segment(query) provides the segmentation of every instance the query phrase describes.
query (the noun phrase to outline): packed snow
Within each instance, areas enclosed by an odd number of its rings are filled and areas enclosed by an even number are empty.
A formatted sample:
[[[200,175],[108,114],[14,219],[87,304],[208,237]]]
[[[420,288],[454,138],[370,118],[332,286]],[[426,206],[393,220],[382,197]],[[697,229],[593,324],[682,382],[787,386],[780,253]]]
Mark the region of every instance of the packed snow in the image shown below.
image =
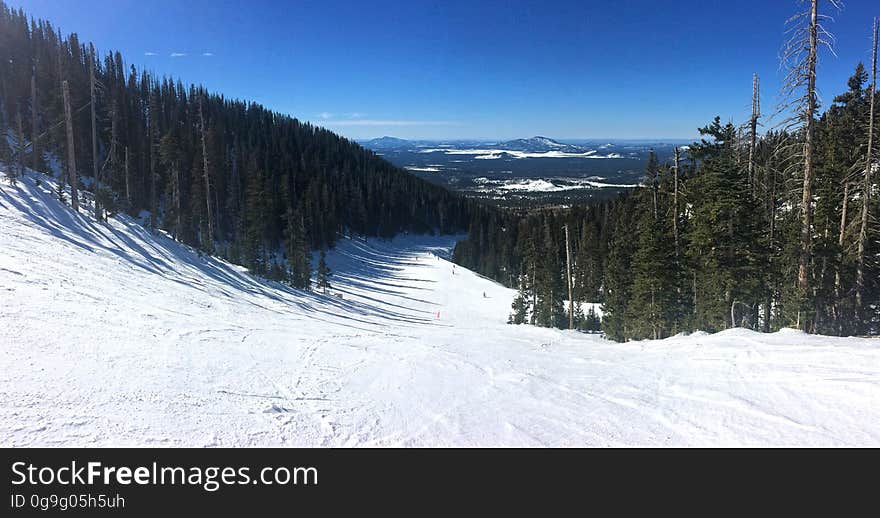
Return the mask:
[[[810,336],[790,330],[767,335],[741,330],[622,344],[581,333],[505,324],[514,292],[447,261],[454,237],[403,236],[392,241],[345,239],[327,256],[334,273],[329,294],[305,293],[252,277],[243,268],[199,254],[120,215],[104,225],[57,202],[45,176],[38,187],[33,173],[16,185],[0,184],[0,446],[383,446],[880,445],[880,340]]]

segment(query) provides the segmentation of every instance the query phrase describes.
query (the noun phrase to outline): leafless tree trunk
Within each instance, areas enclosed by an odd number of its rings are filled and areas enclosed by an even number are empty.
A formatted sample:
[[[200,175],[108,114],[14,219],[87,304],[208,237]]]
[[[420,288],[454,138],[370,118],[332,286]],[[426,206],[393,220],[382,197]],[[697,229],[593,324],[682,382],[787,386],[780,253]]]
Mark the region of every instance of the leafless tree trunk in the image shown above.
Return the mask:
[[[96,220],[100,221],[104,218],[98,194],[100,187],[99,169],[97,151],[97,134],[96,111],[95,72],[95,57],[94,46],[91,42],[89,46],[88,65],[89,69],[90,91],[91,129],[93,171],[94,213]]]
[[[39,133],[37,113],[37,96],[35,72],[35,66],[32,71],[31,84],[31,122],[32,124],[31,131],[32,170],[38,171],[40,155],[38,144],[38,137]]]
[[[62,83],[62,94],[64,107],[66,128],[68,159],[68,179],[71,189],[71,203],[74,210],[77,211],[79,207],[77,185],[77,178],[75,158],[74,134],[68,81],[64,80]]]
[[[674,180],[673,203],[673,213],[672,217],[674,240],[674,247],[676,259],[680,254],[678,223],[679,215],[678,195],[679,187],[679,182],[680,160],[679,149],[676,145],[674,148],[674,162],[673,166]]]
[[[656,291],[653,287],[651,290],[651,316],[652,338],[657,341],[660,337],[660,330],[657,321],[656,296],[655,298]]]
[[[536,278],[536,263],[533,259],[532,264],[531,286],[532,296],[532,310],[530,318],[530,324],[535,326],[536,320],[537,296],[537,290],[535,286]]]
[[[777,172],[773,166],[767,168],[765,175],[765,187],[767,194],[768,234],[768,245],[769,249],[768,262],[768,271],[773,271],[773,262],[775,241],[776,195],[776,180]],[[769,332],[771,328],[771,324],[773,300],[773,292],[768,289],[766,296],[764,310],[764,323],[763,328],[764,332]]]
[[[569,237],[569,227],[566,223],[565,228],[566,252],[566,265],[567,279],[569,303],[569,328],[571,331],[574,327],[574,303],[572,287],[571,264],[571,259]]]
[[[179,239],[182,226],[181,204],[180,183],[180,164],[175,160],[174,167],[174,197],[176,220],[175,235],[175,239]]]
[[[756,72],[753,76],[752,114],[750,120],[750,137],[749,146],[748,169],[748,179],[754,193],[757,189],[757,183],[755,171],[755,160],[757,136],[757,130],[758,120],[760,116],[759,78]]]
[[[844,179],[843,186],[843,195],[838,238],[838,246],[840,252],[842,255],[845,241],[845,234],[848,214],[849,192],[850,183]],[[838,264],[836,268],[835,277],[835,297],[836,301],[835,306],[839,303],[840,298],[841,282],[840,264]],[[839,311],[836,310],[838,313],[839,318]]]
[[[738,302],[735,300],[733,300],[730,305],[731,328],[737,327],[735,317],[735,306]]]
[[[240,184],[238,169],[238,140],[236,139],[233,143],[231,150],[231,185],[232,193],[231,200],[238,200],[238,191]],[[291,195],[293,199],[295,199],[294,180],[292,174],[291,179]],[[237,204],[236,209],[237,211]]]
[[[57,64],[57,73],[59,80],[59,89],[63,90],[64,85],[63,62],[62,56],[63,46],[59,44],[58,48],[56,66]],[[64,202],[64,188],[68,176],[62,169],[59,173],[58,184],[58,195],[59,201]],[[58,41],[61,41],[60,36]]]
[[[798,287],[805,296],[809,291],[810,286],[809,277],[809,266],[812,249],[812,187],[813,165],[813,138],[815,121],[816,101],[816,92],[815,88],[818,36],[818,0],[811,0],[809,31],[809,50],[807,66],[808,81],[805,110],[803,115],[805,123],[804,148],[803,183],[801,207],[801,249],[799,258],[798,279]]]
[[[17,133],[16,137],[17,141],[16,159],[17,173],[13,175],[13,179],[17,177],[20,178],[24,175],[24,166],[25,142],[22,119],[20,108],[16,111]]]
[[[117,152],[119,139],[118,135],[119,131],[118,103],[114,100],[111,105],[111,134],[107,160],[105,161],[105,165],[110,162],[111,166],[111,170],[113,178],[118,178],[119,171],[118,150]]]
[[[131,199],[130,184],[129,161],[129,149],[127,145],[125,148],[125,180],[126,198],[130,203]]]
[[[782,96],[789,101],[780,106],[780,111],[792,111],[796,114],[785,121],[786,131],[799,130],[804,135],[800,166],[803,177],[800,206],[801,218],[797,282],[798,290],[803,301],[811,300],[811,277],[813,205],[812,192],[814,160],[814,140],[817,106],[816,75],[819,45],[831,47],[833,37],[820,22],[830,17],[819,13],[819,0],[809,0],[809,9],[792,17],[788,21],[791,36],[782,49],[782,61],[789,69],[782,88]],[[797,317],[803,330],[810,330],[813,326],[809,319]],[[826,0],[830,4],[839,9],[841,0]]]
[[[878,19],[875,17],[873,27],[872,68],[872,78],[869,95],[870,99],[869,106],[869,121],[864,180],[861,196],[861,214],[858,241],[856,282],[856,321],[860,322],[863,303],[863,296],[865,280],[865,251],[867,239],[869,214],[870,197],[872,185],[872,174],[874,167],[873,147],[874,143],[876,82],[877,78],[878,25]]]
[[[658,181],[655,175],[652,179],[652,183],[651,190],[652,188],[653,210],[653,215],[655,221],[658,217],[658,205],[657,192],[658,190],[657,185]]]
[[[148,132],[149,165],[150,179],[150,226],[151,230],[155,230],[158,222],[158,205],[156,164],[157,158],[157,120],[157,100],[151,95],[149,103]]]
[[[213,225],[213,215],[212,206],[208,157],[208,153],[206,141],[206,130],[203,112],[203,94],[199,99],[199,111],[201,139],[203,154],[203,170],[205,186],[207,216],[208,234],[208,242],[213,249],[214,232]]]

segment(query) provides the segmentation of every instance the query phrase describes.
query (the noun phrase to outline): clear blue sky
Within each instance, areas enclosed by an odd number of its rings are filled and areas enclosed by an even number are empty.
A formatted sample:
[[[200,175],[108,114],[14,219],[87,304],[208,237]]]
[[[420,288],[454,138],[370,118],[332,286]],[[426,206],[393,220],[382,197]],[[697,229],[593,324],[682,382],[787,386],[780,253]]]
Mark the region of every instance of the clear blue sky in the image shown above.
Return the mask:
[[[764,112],[773,110],[782,74],[777,61],[786,19],[803,6],[796,0],[693,0],[419,1],[369,1],[299,0],[290,2],[201,0],[6,0],[8,4],[95,42],[99,50],[120,50],[127,63],[203,85],[231,97],[257,101],[272,109],[320,124],[355,139],[391,135],[407,138],[507,138],[543,135],[559,138],[689,138],[715,115],[741,122],[749,111],[752,72],[761,74]],[[869,61],[871,16],[880,15],[880,3],[875,0],[845,0],[845,7],[828,26],[837,38],[837,57],[823,53],[818,84],[827,101],[846,88],[846,81],[858,60]]]

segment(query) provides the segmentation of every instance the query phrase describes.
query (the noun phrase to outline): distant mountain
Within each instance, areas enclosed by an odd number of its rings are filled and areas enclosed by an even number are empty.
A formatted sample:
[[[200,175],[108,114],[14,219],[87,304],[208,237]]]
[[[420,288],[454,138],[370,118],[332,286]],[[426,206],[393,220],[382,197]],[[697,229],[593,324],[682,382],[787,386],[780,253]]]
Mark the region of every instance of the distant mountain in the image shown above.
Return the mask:
[[[363,147],[374,150],[410,150],[418,148],[436,146],[440,145],[452,149],[466,149],[476,147],[490,147],[497,150],[537,153],[555,151],[569,153],[582,153],[590,149],[578,145],[561,143],[550,138],[541,136],[537,136],[494,143],[487,141],[454,140],[450,141],[413,141],[390,136],[384,136],[360,142]]]
[[[413,146],[413,143],[407,140],[389,136],[382,136],[384,137],[375,138],[361,143],[363,147],[374,150],[389,149],[395,149],[408,148]]]
[[[496,148],[512,151],[535,152],[540,152],[557,151],[569,153],[581,153],[587,150],[579,146],[561,143],[552,139],[541,136],[535,136],[530,138],[518,139],[503,142],[497,145]]]

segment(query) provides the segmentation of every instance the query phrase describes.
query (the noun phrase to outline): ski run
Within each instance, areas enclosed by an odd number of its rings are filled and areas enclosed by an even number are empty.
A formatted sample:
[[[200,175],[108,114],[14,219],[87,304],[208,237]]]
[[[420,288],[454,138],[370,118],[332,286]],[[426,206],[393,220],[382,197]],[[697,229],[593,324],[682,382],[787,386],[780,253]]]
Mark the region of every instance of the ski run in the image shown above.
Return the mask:
[[[447,261],[456,237],[400,236],[392,241],[344,239],[326,256],[333,273],[329,294],[306,293],[250,276],[244,269],[195,252],[123,215],[98,224],[83,207],[78,214],[56,200],[52,178],[30,172],[14,186],[3,179],[0,190],[0,445],[14,446],[880,446],[880,340],[815,336],[789,330],[766,335],[742,329],[620,344],[589,334],[506,324],[514,292]]]

